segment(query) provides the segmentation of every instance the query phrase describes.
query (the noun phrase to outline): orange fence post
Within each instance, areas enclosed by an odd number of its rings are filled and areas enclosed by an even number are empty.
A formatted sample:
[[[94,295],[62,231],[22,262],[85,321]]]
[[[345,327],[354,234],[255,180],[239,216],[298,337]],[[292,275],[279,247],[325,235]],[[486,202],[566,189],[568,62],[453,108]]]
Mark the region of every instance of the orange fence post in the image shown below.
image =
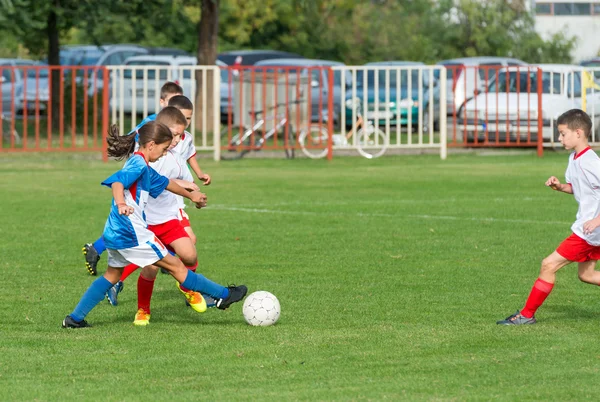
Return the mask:
[[[108,162],[108,153],[107,136],[109,124],[109,74],[107,69],[104,67],[102,68],[103,76],[103,90],[102,113],[102,158],[104,162]]]

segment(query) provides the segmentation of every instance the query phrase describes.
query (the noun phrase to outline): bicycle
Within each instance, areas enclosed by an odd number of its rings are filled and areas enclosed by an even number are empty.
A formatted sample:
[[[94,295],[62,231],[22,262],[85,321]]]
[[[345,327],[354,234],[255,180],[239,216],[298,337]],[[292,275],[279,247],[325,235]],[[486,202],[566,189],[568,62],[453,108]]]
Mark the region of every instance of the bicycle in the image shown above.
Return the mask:
[[[332,134],[332,141],[334,146],[345,146],[352,145],[351,138],[356,132],[356,144],[358,153],[367,159],[374,159],[384,154],[388,145],[388,140],[386,134],[381,130],[373,125],[373,121],[364,119],[361,112],[361,103],[359,98],[348,99],[346,105],[350,108],[356,110],[356,120],[347,134]],[[303,152],[307,157],[315,159],[323,158],[327,154],[328,148],[328,139],[329,135],[327,131],[323,126],[312,124],[309,129],[301,132],[299,138],[299,143]]]
[[[282,113],[277,115],[273,118],[268,118],[260,117],[264,111],[261,110],[248,112],[253,120],[257,122],[251,127],[240,127],[239,132],[231,138],[227,145],[228,154],[222,153],[221,158],[227,160],[240,159],[252,150],[257,151],[261,149],[268,140],[280,132],[281,129],[287,125],[289,113]],[[295,146],[294,136],[290,134],[289,127],[283,130],[284,136],[283,141],[285,154],[288,159],[294,158]],[[267,131],[263,134],[260,130],[269,120],[277,120],[273,128]],[[281,107],[304,102],[304,100],[298,100],[286,103],[280,103],[268,109],[273,110]],[[229,131],[229,127],[225,127],[221,132],[221,138],[228,137]],[[231,156],[232,152],[236,154]]]

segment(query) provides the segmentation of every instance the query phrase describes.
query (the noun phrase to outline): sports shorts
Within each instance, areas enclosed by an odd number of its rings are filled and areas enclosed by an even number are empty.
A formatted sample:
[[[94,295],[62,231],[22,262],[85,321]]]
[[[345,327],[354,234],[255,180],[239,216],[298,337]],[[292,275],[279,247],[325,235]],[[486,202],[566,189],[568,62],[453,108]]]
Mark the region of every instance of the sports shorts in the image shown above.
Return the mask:
[[[170,244],[176,240],[186,237],[189,238],[189,236],[182,225],[180,221],[176,219],[173,219],[164,223],[156,225],[148,225],[148,229],[154,233],[158,238],[161,241],[168,246]]]
[[[107,249],[108,257],[108,266],[116,268],[125,267],[131,263],[141,267],[153,264],[162,259],[168,255],[168,250],[160,240],[155,235],[154,238],[144,243],[134,247],[122,249]]]
[[[179,209],[178,218],[184,228],[187,227],[191,227],[188,214],[183,210],[185,209]]]
[[[560,244],[556,250],[561,256],[570,261],[577,262],[584,262],[594,260],[600,260],[600,246],[594,246],[589,244],[584,240],[575,234],[573,233]]]

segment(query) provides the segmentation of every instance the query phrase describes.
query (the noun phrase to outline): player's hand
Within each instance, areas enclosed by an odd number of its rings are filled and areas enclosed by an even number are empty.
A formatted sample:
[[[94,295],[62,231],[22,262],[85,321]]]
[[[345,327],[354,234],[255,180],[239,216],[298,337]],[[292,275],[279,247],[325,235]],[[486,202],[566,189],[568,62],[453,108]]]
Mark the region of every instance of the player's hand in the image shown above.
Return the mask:
[[[196,184],[192,182],[190,182],[186,189],[191,192],[192,191],[200,191],[200,187]]]
[[[210,185],[211,181],[211,177],[207,174],[203,174],[199,176],[199,180],[203,181],[204,183],[204,185]]]
[[[583,231],[585,235],[587,235],[591,234],[594,230],[600,226],[600,220],[597,219],[599,218],[594,218],[584,223],[583,227]]]
[[[134,211],[133,207],[126,205],[128,204],[122,203],[118,203],[120,204],[117,204],[119,214],[122,215],[128,216],[131,215]]]
[[[190,200],[196,204],[196,208],[199,208],[206,207],[207,203],[207,195],[198,191],[192,191]]]
[[[559,179],[554,176],[552,176],[546,181],[545,185],[553,189],[554,190],[560,190],[561,183],[560,183]]]

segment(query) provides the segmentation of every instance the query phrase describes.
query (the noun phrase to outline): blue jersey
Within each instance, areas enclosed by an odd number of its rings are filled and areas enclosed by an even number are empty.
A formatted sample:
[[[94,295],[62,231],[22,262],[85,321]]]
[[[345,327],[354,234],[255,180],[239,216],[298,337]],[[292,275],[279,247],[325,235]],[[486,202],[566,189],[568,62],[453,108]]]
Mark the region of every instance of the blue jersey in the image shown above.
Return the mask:
[[[136,153],[128,159],[123,168],[106,179],[101,184],[110,187],[116,182],[123,183],[126,204],[134,209],[133,213],[128,216],[119,214],[117,206],[113,198],[111,210],[104,230],[103,237],[107,248],[116,250],[134,247],[145,243],[153,238],[154,234],[148,230],[144,210],[148,201],[148,196],[156,197],[165,190],[169,183],[169,179],[159,174],[150,167],[141,153]]]

